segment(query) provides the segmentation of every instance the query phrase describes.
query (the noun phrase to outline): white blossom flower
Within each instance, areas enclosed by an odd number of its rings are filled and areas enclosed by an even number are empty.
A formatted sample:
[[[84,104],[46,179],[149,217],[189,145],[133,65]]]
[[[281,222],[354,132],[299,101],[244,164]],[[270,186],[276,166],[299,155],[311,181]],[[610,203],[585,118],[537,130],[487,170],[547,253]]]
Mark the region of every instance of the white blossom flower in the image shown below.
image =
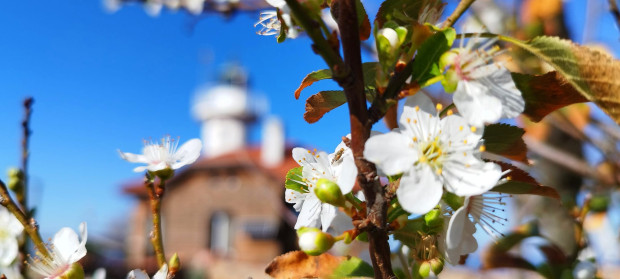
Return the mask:
[[[146,272],[142,270],[136,269],[131,271],[130,271],[126,278],[129,279],[150,279],[150,278]],[[153,279],[165,279],[167,276],[168,271],[168,267],[165,263],[159,270],[152,278]]]
[[[8,266],[14,261],[18,254],[18,241],[17,239],[22,232],[23,228],[22,224],[4,207],[0,205],[0,267],[4,266]]]
[[[477,242],[473,235],[476,231],[475,224],[479,226],[488,234],[494,238],[499,237],[500,233],[495,229],[494,224],[504,224],[507,220],[499,216],[496,212],[505,210],[501,207],[506,204],[501,200],[507,197],[507,195],[499,194],[486,193],[481,195],[466,197],[463,206],[456,210],[449,220],[444,226],[445,235],[445,242],[442,248],[444,255],[449,262],[454,264],[458,262],[460,256],[474,252],[478,246]]]
[[[592,279],[596,278],[597,269],[595,263],[591,262],[592,261],[584,260],[586,261],[581,261],[577,264],[573,270],[572,274],[575,279]]]
[[[460,39],[461,45],[459,49],[451,51],[453,66],[453,76],[459,80],[453,98],[454,103],[461,115],[473,126],[480,127],[487,123],[495,123],[501,118],[514,118],[523,112],[525,104],[520,91],[516,87],[509,71],[500,62],[492,62],[494,57],[501,53],[498,47],[492,47],[487,50],[497,39],[491,39],[484,43],[479,43],[477,38],[471,38],[463,48],[464,37]]]
[[[302,193],[289,189],[285,190],[285,198],[288,203],[294,203],[294,207],[296,211],[300,212],[295,228],[296,229],[303,227],[321,227],[323,231],[327,231],[336,216],[338,209],[334,206],[320,201],[314,192],[317,181],[322,178],[332,181],[338,184],[343,194],[351,192],[355,184],[357,175],[357,171],[351,150],[342,142],[336,149],[336,152],[328,155],[324,152],[320,152],[316,153],[302,148],[294,148],[292,152],[294,158],[302,168],[302,177],[300,177],[298,182],[306,186],[306,191]]]
[[[293,24],[292,18],[290,12],[290,8],[286,4],[285,0],[266,0],[267,3],[273,7],[279,9],[277,10],[273,10],[261,12],[259,16],[259,21],[253,26],[255,27],[259,25],[262,27],[256,34],[268,36],[271,35],[278,35],[282,27],[282,24],[278,18],[278,10],[280,13],[280,17],[284,22],[288,29],[286,33],[286,37],[292,39],[298,37],[298,32],[296,28]]]
[[[370,137],[365,146],[364,157],[375,164],[385,175],[392,176],[402,174],[399,187],[396,193],[401,206],[410,213],[423,214],[429,211],[439,203],[443,193],[443,188],[459,196],[469,196],[481,194],[494,187],[502,175],[501,168],[496,164],[482,161],[479,155],[482,130],[475,127],[470,127],[465,119],[456,115],[450,115],[442,119],[439,118],[431,100],[421,92],[407,99],[404,109],[399,121],[399,127],[388,133]]]
[[[85,246],[87,239],[87,228],[86,223],[81,223],[79,229],[80,229],[81,241],[76,233],[71,228],[65,227],[59,230],[52,239],[52,243],[48,245],[48,250],[50,254],[50,257],[46,257],[42,255],[39,257],[31,258],[30,267],[33,271],[49,279],[58,278],[65,273],[70,271],[75,263],[86,255],[87,251]],[[81,266],[78,265],[80,269],[81,271]]]
[[[177,169],[181,167],[194,162],[200,155],[200,151],[202,147],[202,142],[198,139],[192,139],[185,143],[177,149],[178,145],[178,140],[174,140],[169,137],[164,137],[160,143],[153,142],[145,143],[142,154],[123,153],[119,150],[121,158],[130,162],[137,163],[144,163],[148,166],[139,166],[134,169],[135,172],[141,172],[145,170],[153,172],[166,169]]]

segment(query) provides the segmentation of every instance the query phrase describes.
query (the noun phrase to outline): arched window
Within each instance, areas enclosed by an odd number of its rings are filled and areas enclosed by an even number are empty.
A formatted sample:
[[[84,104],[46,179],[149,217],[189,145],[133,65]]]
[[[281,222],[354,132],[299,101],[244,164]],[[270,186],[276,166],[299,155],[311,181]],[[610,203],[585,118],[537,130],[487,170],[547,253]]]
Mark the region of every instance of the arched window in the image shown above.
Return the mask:
[[[227,255],[229,253],[230,247],[231,230],[230,229],[231,225],[231,221],[229,215],[225,212],[221,211],[217,211],[211,216],[210,225],[210,236],[209,243],[211,252],[218,255],[223,256]]]

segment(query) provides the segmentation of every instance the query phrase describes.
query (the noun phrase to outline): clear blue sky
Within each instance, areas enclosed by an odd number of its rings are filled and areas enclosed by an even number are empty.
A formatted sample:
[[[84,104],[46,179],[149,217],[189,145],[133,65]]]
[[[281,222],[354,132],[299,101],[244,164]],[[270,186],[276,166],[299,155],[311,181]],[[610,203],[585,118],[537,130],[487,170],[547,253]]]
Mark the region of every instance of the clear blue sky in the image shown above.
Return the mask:
[[[65,1],[24,1],[7,1],[0,10],[0,34],[3,40],[0,46],[0,177],[6,181],[6,169],[19,164],[20,123],[22,116],[21,101],[26,96],[35,96],[32,128],[34,132],[31,143],[31,202],[38,207],[37,217],[45,238],[64,226],[77,227],[81,221],[87,221],[93,236],[103,233],[114,218],[124,218],[133,204],[133,200],[122,194],[120,184],[141,176],[132,172],[134,166],[121,160],[115,150],[140,152],[143,139],[165,135],[180,136],[182,141],[199,136],[199,127],[189,113],[190,102],[196,87],[213,80],[220,64],[233,59],[240,61],[250,70],[253,91],[267,97],[271,103],[270,113],[280,115],[284,120],[289,138],[293,142],[331,151],[347,131],[348,122],[344,108],[330,113],[320,122],[310,125],[303,121],[304,101],[293,99],[293,92],[305,74],[324,67],[319,57],[312,54],[308,40],[304,38],[277,44],[273,37],[258,36],[253,26],[259,15],[251,13],[241,14],[228,20],[212,13],[198,21],[185,13],[164,13],[156,18],[149,17],[139,6],[127,6],[113,14],[106,13],[98,1],[69,0]],[[601,26],[606,26],[593,35],[593,39],[605,39],[618,49],[618,33],[610,16],[606,13],[601,16]],[[572,26],[583,25],[584,1],[569,1]],[[302,100],[321,89],[337,88],[332,82],[322,82],[304,92]],[[368,2],[369,14],[374,15],[378,6],[377,2]],[[577,40],[581,40],[581,29],[573,28]],[[449,11],[456,1],[450,1]]]

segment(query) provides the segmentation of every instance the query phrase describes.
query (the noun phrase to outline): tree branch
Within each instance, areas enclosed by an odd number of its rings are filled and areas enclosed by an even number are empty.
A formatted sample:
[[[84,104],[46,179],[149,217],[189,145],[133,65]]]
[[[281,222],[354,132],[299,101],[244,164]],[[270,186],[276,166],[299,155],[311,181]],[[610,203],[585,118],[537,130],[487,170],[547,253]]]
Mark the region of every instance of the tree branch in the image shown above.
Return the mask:
[[[341,35],[345,66],[350,70],[346,76],[339,77],[334,74],[334,78],[344,90],[348,102],[351,130],[351,148],[359,171],[358,176],[358,181],[363,190],[367,200],[368,208],[368,219],[370,223],[367,229],[369,237],[371,259],[374,268],[375,278],[395,278],[391,265],[390,252],[386,227],[387,204],[382,187],[376,178],[376,166],[363,158],[364,145],[370,134],[370,128],[367,124],[369,119],[365,96],[359,34],[356,7],[356,0],[337,0],[333,5],[337,5],[338,15],[338,24]]]
[[[165,180],[160,180],[160,184],[155,188],[154,182],[154,178],[147,173],[145,177],[145,184],[150,200],[152,220],[153,226],[150,237],[156,256],[159,268],[166,264],[166,260],[164,250],[162,233],[161,226],[161,199],[163,195],[165,185]]]
[[[456,8],[453,12],[446,20],[443,25],[443,27],[452,27],[454,24],[462,15],[473,3],[476,0],[461,0],[457,7]]]
[[[620,11],[616,2],[616,0],[608,0],[609,5],[609,9],[614,18],[616,22],[617,28],[619,28],[620,30]]]

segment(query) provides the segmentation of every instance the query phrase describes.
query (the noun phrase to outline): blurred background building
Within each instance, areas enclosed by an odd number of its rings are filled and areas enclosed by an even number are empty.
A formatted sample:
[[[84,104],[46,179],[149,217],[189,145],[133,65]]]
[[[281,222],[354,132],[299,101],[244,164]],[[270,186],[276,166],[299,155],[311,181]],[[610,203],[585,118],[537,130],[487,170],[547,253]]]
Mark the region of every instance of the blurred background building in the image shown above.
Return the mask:
[[[197,278],[244,278],[264,274],[263,269],[273,258],[285,252],[295,249],[296,235],[292,228],[296,217],[286,206],[283,199],[284,181],[287,171],[297,165],[290,155],[291,149],[286,147],[285,133],[281,120],[275,116],[264,117],[258,115],[251,104],[252,99],[248,92],[248,78],[244,69],[235,63],[226,66],[217,84],[199,91],[192,106],[192,115],[200,122],[203,145],[203,154],[197,162],[179,171],[167,184],[162,206],[164,245],[168,257],[177,252],[185,269],[185,275]],[[123,187],[126,193],[135,197],[138,201],[130,216],[126,248],[128,265],[156,271],[156,262],[149,238],[152,224],[149,201],[143,182],[135,182]],[[249,145],[247,141],[248,127],[256,123],[258,119],[263,119],[261,144]]]

